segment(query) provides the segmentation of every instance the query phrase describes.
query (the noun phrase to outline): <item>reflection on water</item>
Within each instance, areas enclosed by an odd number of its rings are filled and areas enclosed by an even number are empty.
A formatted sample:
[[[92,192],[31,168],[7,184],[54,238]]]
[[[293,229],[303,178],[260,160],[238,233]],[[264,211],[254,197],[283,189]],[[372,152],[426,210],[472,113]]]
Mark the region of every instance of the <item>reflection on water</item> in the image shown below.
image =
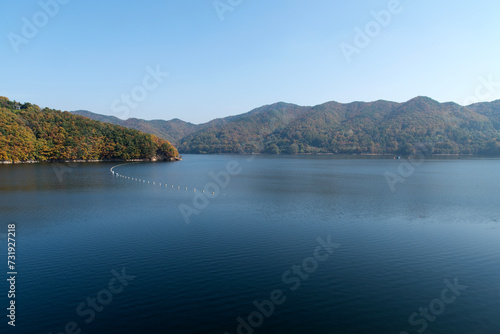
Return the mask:
[[[98,333],[237,333],[238,317],[246,317],[256,309],[252,301],[270,299],[270,292],[278,288],[286,291],[286,300],[253,332],[258,333],[416,333],[423,326],[420,314],[413,319],[421,325],[410,325],[408,317],[440,296],[446,280],[453,282],[455,278],[468,288],[433,321],[427,321],[426,333],[494,333],[500,331],[498,278],[500,274],[498,246],[500,209],[498,197],[500,159],[428,159],[392,191],[383,174],[397,172],[402,160],[324,156],[199,156],[188,155],[178,163],[135,163],[115,168],[116,172],[128,177],[152,181],[148,184],[113,176],[107,163],[79,164],[61,169],[49,164],[21,165],[0,165],[0,220],[4,230],[9,222],[17,223],[19,307],[17,323],[19,332],[63,332],[67,321],[75,321],[83,332]],[[319,237],[329,237],[342,246],[292,293],[282,281],[282,274],[311,255]],[[78,305],[107,286],[113,271],[123,267],[136,278],[87,324],[76,310]],[[227,171],[227,163],[234,160],[239,170],[226,180],[216,197],[206,192],[207,204],[195,208],[193,200],[208,183],[216,183],[212,175]],[[186,225],[179,205],[187,205],[198,210]],[[160,187],[158,183],[176,185],[181,188]],[[0,234],[0,247],[7,247]]]

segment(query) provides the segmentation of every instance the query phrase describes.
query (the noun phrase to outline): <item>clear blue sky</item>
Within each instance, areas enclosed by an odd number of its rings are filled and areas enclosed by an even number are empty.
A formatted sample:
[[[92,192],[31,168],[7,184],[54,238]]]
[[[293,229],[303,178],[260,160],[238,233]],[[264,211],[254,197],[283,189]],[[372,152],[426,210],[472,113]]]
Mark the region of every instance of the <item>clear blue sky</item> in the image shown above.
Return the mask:
[[[73,0],[61,5],[53,17],[44,13],[39,1],[28,0],[16,1],[1,1],[0,44],[0,94],[16,100],[64,110],[86,109],[101,114],[149,119],[168,119],[177,118],[196,123],[245,112],[262,105],[282,101],[304,105],[314,105],[333,100],[341,102],[368,101],[383,99],[402,102],[419,95],[429,96],[439,101],[454,101],[461,104],[479,91],[478,101],[500,99],[500,84],[485,86],[480,77],[500,83],[500,1],[456,1],[402,0],[386,26],[369,24],[373,19],[371,12],[388,9],[390,1],[277,0],[220,0],[219,5],[231,6],[232,11],[215,10],[214,0],[148,0],[142,1],[120,0]],[[349,63],[341,50],[341,42],[355,46],[356,28],[372,28],[368,46],[358,43],[358,53],[352,54]],[[159,76],[159,83],[148,77],[148,69],[155,70],[157,66],[169,76]],[[38,32],[29,31],[23,17],[31,24],[38,24]],[[125,104],[121,96],[133,93],[135,98]],[[57,0],[41,0],[50,4]]]

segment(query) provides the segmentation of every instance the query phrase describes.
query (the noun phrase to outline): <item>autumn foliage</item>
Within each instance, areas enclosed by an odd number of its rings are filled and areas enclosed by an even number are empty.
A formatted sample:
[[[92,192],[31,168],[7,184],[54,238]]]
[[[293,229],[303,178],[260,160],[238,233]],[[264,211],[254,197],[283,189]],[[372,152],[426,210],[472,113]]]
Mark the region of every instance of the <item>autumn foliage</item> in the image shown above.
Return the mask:
[[[157,157],[164,159],[178,156],[177,150],[167,141],[150,134],[145,134],[135,130],[92,120],[65,112],[46,108],[42,109],[36,105],[28,103],[20,104],[5,97],[0,97],[0,161],[48,161],[71,160],[116,160],[149,159]]]

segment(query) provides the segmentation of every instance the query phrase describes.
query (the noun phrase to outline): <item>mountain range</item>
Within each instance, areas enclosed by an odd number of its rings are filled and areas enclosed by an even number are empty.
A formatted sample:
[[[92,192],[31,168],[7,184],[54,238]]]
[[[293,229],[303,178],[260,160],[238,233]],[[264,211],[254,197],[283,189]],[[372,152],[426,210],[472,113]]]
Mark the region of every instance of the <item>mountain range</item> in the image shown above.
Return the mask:
[[[442,103],[427,97],[417,97],[403,103],[380,100],[372,102],[354,102],[345,104],[336,102],[328,102],[315,106],[302,106],[281,102],[260,107],[243,114],[217,119],[198,125],[175,119],[169,121],[157,120],[150,121],[133,118],[124,120],[111,116],[105,116],[82,110],[71,112],[85,117],[126,127],[153,134],[175,144],[181,153],[290,153],[336,153],[379,154],[414,154],[419,146],[426,145],[426,151],[435,154],[500,154],[500,100],[473,104],[468,106],[462,106],[452,102]]]

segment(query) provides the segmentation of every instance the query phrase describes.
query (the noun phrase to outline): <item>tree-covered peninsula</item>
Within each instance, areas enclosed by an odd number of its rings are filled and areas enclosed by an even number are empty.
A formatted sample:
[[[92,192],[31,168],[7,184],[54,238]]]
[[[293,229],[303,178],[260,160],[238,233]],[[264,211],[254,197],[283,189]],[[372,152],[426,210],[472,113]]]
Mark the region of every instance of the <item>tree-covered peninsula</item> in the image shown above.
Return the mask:
[[[28,103],[22,104],[0,96],[0,161],[7,162],[18,162],[35,161],[44,162],[74,160],[94,161],[99,160],[176,160],[179,155],[177,149],[169,142],[152,135],[119,126],[92,120],[88,118],[57,110],[46,108],[42,109],[36,105]]]

